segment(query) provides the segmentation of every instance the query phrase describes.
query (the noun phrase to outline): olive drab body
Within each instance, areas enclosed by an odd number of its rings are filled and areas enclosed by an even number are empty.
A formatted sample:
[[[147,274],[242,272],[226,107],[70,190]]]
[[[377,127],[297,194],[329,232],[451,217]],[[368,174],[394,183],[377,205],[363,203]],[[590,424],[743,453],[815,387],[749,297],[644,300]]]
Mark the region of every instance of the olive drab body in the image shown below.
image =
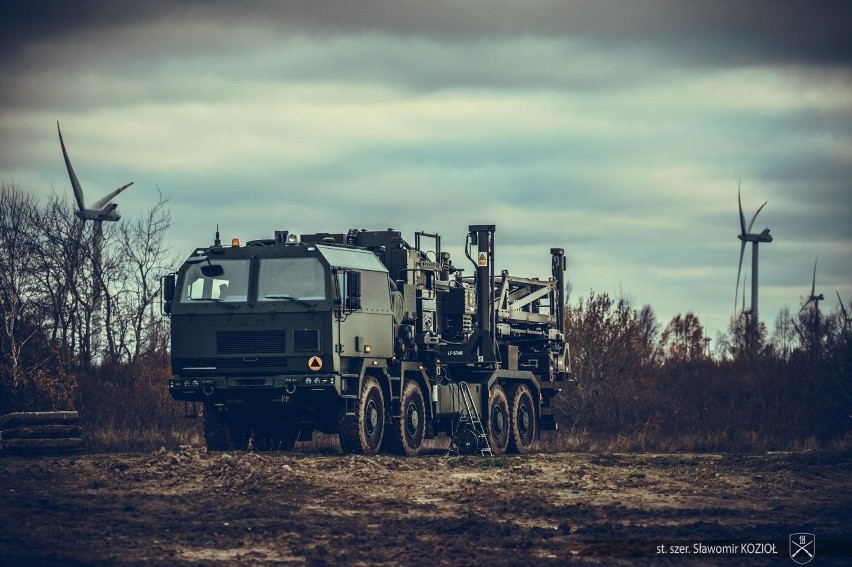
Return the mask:
[[[202,404],[206,439],[210,449],[290,450],[298,439],[309,439],[314,431],[339,434],[343,451],[373,453],[384,450],[410,455],[418,454],[423,440],[445,432],[464,449],[486,447],[495,453],[529,451],[541,430],[556,428],[550,404],[570,370],[563,325],[565,256],[561,248],[551,249],[553,277],[543,280],[495,274],[494,225],[470,226],[465,249],[472,268],[467,276],[442,249],[439,234],[416,233],[413,247],[395,230],[298,235],[277,230],[273,239],[223,246],[217,233],[213,246],[196,249],[177,272],[163,278],[163,310],[171,319],[172,371],[168,389],[174,399]]]

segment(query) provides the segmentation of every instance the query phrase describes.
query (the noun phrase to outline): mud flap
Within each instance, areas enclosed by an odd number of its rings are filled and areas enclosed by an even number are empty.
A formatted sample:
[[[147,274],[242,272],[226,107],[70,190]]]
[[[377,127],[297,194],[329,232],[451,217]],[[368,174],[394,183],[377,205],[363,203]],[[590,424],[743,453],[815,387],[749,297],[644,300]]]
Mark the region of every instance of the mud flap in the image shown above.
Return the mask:
[[[558,424],[552,414],[542,414],[539,419],[539,431],[553,431],[558,430]]]

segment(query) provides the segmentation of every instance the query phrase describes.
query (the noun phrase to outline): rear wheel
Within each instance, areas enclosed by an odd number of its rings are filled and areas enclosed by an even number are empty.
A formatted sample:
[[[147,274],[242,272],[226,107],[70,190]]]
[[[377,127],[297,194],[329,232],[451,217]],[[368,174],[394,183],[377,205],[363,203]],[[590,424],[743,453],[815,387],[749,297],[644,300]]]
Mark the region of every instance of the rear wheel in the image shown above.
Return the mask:
[[[341,448],[348,453],[376,454],[379,450],[384,436],[384,429],[385,411],[382,391],[378,381],[373,377],[366,377],[363,384],[357,405],[356,414],[352,416],[348,416],[341,411],[339,418],[339,432]]]
[[[509,444],[510,422],[508,402],[504,389],[500,384],[495,383],[489,391],[488,418],[487,432],[488,438],[493,454],[498,455],[506,453]]]
[[[510,427],[509,452],[527,453],[531,450],[536,437],[537,429],[536,410],[531,392],[527,385],[519,384],[513,391],[510,415]]]
[[[424,437],[425,429],[425,404],[422,390],[415,381],[409,379],[404,387],[400,402],[401,415],[399,419],[394,421],[392,428],[388,432],[388,440],[389,450],[396,453],[414,456],[418,454]]]

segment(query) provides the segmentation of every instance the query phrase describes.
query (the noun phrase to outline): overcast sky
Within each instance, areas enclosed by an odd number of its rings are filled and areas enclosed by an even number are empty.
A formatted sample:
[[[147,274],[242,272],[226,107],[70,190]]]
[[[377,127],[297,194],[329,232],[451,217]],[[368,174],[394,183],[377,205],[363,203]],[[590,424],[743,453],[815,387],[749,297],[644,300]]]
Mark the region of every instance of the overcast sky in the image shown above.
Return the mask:
[[[460,252],[469,223],[496,223],[497,267],[522,276],[549,277],[549,247],[565,247],[573,302],[592,291],[628,296],[637,307],[651,303],[663,325],[677,313],[696,312],[712,336],[732,317],[740,246],[736,188],[741,181],[746,223],[765,200],[753,231],[770,227],[775,242],[760,247],[760,314],[770,328],[782,306],[797,312],[802,296],[809,294],[814,260],[819,257],[817,284],[827,310],[852,297],[852,28],[844,2],[738,1],[549,1],[145,2],[5,2],[0,8],[0,177],[44,198],[52,192],[71,195],[54,124],[60,120],[68,151],[90,203],[128,180],[136,183],[116,200],[125,217],[138,216],[155,201],[158,186],[170,199],[173,250],[182,256],[211,241],[218,222],[224,239],[271,237],[274,230],[345,232],[348,228],[401,229],[412,242],[414,231],[440,232],[459,266],[467,263]],[[749,249],[742,268],[751,281]]]

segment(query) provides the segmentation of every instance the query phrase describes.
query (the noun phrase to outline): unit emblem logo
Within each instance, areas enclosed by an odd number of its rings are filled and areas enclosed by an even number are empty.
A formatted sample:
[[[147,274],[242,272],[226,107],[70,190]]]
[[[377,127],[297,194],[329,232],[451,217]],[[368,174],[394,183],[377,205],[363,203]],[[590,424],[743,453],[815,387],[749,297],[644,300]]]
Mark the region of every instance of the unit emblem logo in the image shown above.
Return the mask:
[[[790,556],[793,561],[801,565],[809,563],[815,557],[815,535],[811,533],[795,533],[789,535],[790,549]]]

